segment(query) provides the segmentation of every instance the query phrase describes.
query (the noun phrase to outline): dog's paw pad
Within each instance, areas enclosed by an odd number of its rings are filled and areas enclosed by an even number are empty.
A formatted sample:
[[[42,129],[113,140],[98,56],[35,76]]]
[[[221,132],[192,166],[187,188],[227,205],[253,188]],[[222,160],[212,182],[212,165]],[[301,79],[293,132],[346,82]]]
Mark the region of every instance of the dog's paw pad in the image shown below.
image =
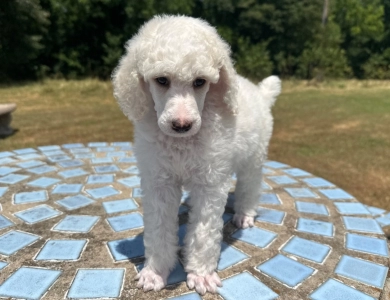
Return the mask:
[[[140,272],[136,277],[138,281],[137,286],[138,288],[142,288],[145,292],[153,290],[154,291],[160,291],[166,285],[167,281],[167,276],[162,275],[157,273],[149,268],[145,267]]]
[[[216,293],[217,291],[217,287],[221,287],[222,283],[219,277],[216,272],[214,272],[208,275],[203,276],[197,275],[194,273],[190,272],[187,276],[187,286],[191,289],[195,289],[199,294],[203,295],[207,292]]]
[[[239,228],[244,228],[253,227],[254,225],[254,218],[253,216],[249,216],[242,214],[238,214],[236,213],[233,218],[233,223]]]

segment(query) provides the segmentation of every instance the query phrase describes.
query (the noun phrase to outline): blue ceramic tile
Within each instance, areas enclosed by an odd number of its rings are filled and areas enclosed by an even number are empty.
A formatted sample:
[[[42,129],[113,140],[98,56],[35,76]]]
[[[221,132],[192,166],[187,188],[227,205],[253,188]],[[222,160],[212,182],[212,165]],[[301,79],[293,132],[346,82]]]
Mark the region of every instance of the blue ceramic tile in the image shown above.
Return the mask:
[[[350,203],[334,202],[334,204],[336,207],[336,208],[340,213],[341,214],[352,214],[356,215],[357,214],[362,215],[366,215],[370,214],[363,204],[359,203]]]
[[[119,191],[110,186],[106,186],[102,187],[93,189],[86,189],[86,192],[96,199],[105,198],[116,195],[120,193]]]
[[[263,194],[262,194],[259,200],[259,204],[279,205],[281,205],[281,202],[279,198],[276,194],[269,193],[265,193]]]
[[[264,162],[264,166],[276,169],[285,168],[290,166],[287,165],[279,162],[271,161],[270,161],[265,163]]]
[[[255,227],[250,227],[252,228],[240,229],[236,231],[236,232],[232,234],[232,237],[236,239],[250,244],[260,248],[264,248],[268,246],[277,236],[277,234],[266,230]]]
[[[36,160],[30,160],[28,161],[22,162],[17,164],[19,167],[24,168],[31,168],[43,165],[45,165],[46,164],[42,161]]]
[[[80,176],[88,174],[87,172],[80,168],[75,168],[77,169],[73,169],[64,171],[58,173],[59,175],[65,178],[68,178]]]
[[[223,285],[221,288],[218,288],[218,292],[224,299],[229,300],[245,299],[268,300],[277,299],[278,295],[264,284],[252,275],[247,272],[242,273],[228,278],[222,281]]]
[[[4,152],[0,152],[0,158],[8,157],[11,156],[15,155],[14,153],[7,151],[2,151]]]
[[[379,208],[371,206],[366,206],[367,210],[369,211],[371,215],[375,216],[383,214],[387,211],[386,210]]]
[[[114,148],[116,147],[111,147],[107,146],[108,147],[97,147],[96,150],[98,152],[108,152],[117,150]]]
[[[41,191],[26,192],[18,193],[14,195],[14,204],[34,203],[35,202],[43,202],[48,200],[47,191],[43,190],[39,190]]]
[[[285,214],[286,213],[281,211],[259,207],[257,211],[258,216],[254,219],[257,221],[261,221],[276,224],[282,224]]]
[[[343,221],[345,226],[347,230],[351,230],[365,232],[383,234],[383,232],[381,228],[377,222],[373,219],[369,219],[356,217],[343,217]]]
[[[191,292],[193,293],[190,293],[175,297],[171,298],[166,299],[168,300],[202,300],[202,299],[199,295],[199,294],[195,292]]]
[[[13,254],[25,247],[32,244],[33,243],[39,239],[40,237],[36,235],[24,232],[12,230],[1,236],[0,237],[0,254],[8,256]]]
[[[320,215],[324,215],[328,216],[330,214],[329,213],[325,205],[323,204],[313,203],[307,202],[297,201],[295,202],[297,211],[303,213],[316,214]]]
[[[81,184],[59,184],[53,189],[52,194],[76,194],[80,192],[82,188],[83,185]]]
[[[28,160],[41,159],[42,157],[42,155],[35,153],[29,153],[31,154],[26,154],[17,156],[18,159],[23,160]]]
[[[41,178],[34,180],[28,183],[27,184],[27,185],[37,187],[46,188],[56,183],[60,182],[60,180],[58,179],[47,177],[41,177]]]
[[[377,287],[381,289],[383,288],[388,270],[388,267],[360,259],[345,255],[343,255],[335,269],[335,273],[348,278],[373,286]]]
[[[114,231],[118,232],[127,230],[132,229],[139,228],[144,226],[142,215],[138,213],[132,213],[130,214],[113,217],[107,218],[107,220]]]
[[[363,293],[359,291],[340,282],[333,279],[328,279],[327,281],[314,291],[310,295],[310,299],[317,300],[374,300],[376,299]]]
[[[109,241],[107,244],[111,254],[115,261],[121,261],[130,259],[143,256],[145,251],[142,234],[137,236],[131,237],[124,239]]]
[[[112,213],[116,213],[125,211],[134,210],[138,208],[138,207],[133,199],[125,199],[123,200],[118,200],[114,201],[104,202],[102,204],[106,212],[107,213],[111,214]]]
[[[57,157],[64,156],[67,154],[64,151],[60,150],[55,150],[51,151],[46,151],[42,153],[46,156],[49,157],[49,161],[52,157]],[[61,159],[59,160],[63,160],[65,159]]]
[[[84,163],[82,161],[78,160],[64,160],[66,161],[61,161],[58,163],[61,167],[66,168],[72,167],[76,167],[84,165]]]
[[[180,205],[179,208],[178,214],[180,215],[184,213],[186,213],[190,210],[189,209],[188,207],[184,205]]]
[[[20,149],[14,150],[12,151],[19,155],[29,154],[32,153],[36,153],[37,151],[35,149],[31,148],[23,148],[25,149]]]
[[[0,229],[3,229],[11,226],[15,224],[2,215],[0,215]]]
[[[0,297],[11,297],[15,298],[32,299],[37,300],[41,298],[46,292],[54,283],[60,275],[62,271],[38,268],[26,267],[21,267],[6,280],[0,287]]]
[[[108,143],[104,142],[91,142],[86,146],[91,147],[104,147],[108,146]]]
[[[7,262],[0,261],[0,270],[4,269],[8,264]]]
[[[113,146],[117,146],[121,147],[130,146],[132,145],[131,142],[112,142],[111,145]]]
[[[224,213],[222,217],[222,218],[224,222],[224,224],[225,224],[232,220],[233,219],[233,215],[228,213]]]
[[[42,205],[19,212],[13,214],[27,223],[32,224],[52,218],[57,216],[61,214],[62,213],[46,205]]]
[[[95,201],[91,199],[79,194],[79,195],[74,196],[62,199],[63,200],[56,201],[56,203],[57,203],[64,207],[68,210],[72,210],[87,206],[95,202]]]
[[[233,247],[224,242],[222,242],[221,247],[221,252],[217,267],[217,271],[221,271],[236,264],[241,262],[249,257],[249,256]]]
[[[272,170],[264,167],[262,169],[263,174],[268,175],[270,175],[276,173]]]
[[[122,171],[126,173],[138,175],[139,174],[139,170],[136,166],[132,166],[128,168]]]
[[[324,236],[332,237],[333,235],[333,225],[332,223],[316,220],[303,218],[299,218],[298,220],[297,227],[297,231],[305,232]]]
[[[28,169],[28,171],[33,173],[36,174],[42,174],[57,171],[57,168],[56,168],[52,166],[47,165],[44,165],[40,166]]]
[[[91,175],[88,177],[87,184],[93,184],[108,183],[112,183],[114,180],[114,175],[112,174],[94,174],[96,175]]]
[[[79,269],[71,286],[68,293],[67,297],[76,299],[85,298],[116,298],[120,296],[123,280],[125,273],[125,269]]]
[[[8,167],[0,167],[0,176],[4,176],[17,171],[21,169],[20,168]]]
[[[319,196],[314,193],[310,190],[306,188],[285,188],[286,191],[294,198],[319,198]]]
[[[311,174],[307,172],[297,168],[294,168],[290,169],[286,169],[282,171],[289,175],[295,177],[297,177],[310,176]]]
[[[186,281],[187,274],[184,270],[183,266],[179,263],[178,262],[173,270],[172,270],[167,279],[167,285],[177,284],[177,283],[181,282]],[[137,265],[136,266],[138,272],[139,272],[143,269],[144,265],[144,263],[142,263]]]
[[[64,144],[61,146],[65,149],[69,149],[82,148],[85,146],[81,143],[72,143],[68,144]]]
[[[70,232],[79,233],[85,233],[89,232],[99,219],[99,217],[97,216],[72,215],[71,215],[68,215],[60,222],[53,228],[53,230],[58,231]]]
[[[94,158],[95,156],[95,154],[93,153],[77,153],[73,156],[77,159],[83,159]]]
[[[141,181],[140,177],[136,176],[131,176],[126,178],[120,179],[117,181],[127,186],[128,187],[138,187],[140,185],[140,181]]]
[[[49,240],[44,246],[39,253],[35,259],[36,260],[77,260],[80,256],[83,249],[87,242],[87,240]]]
[[[187,224],[183,224],[179,226],[178,235],[179,240],[179,244],[180,246],[184,246],[184,241],[186,233],[187,228]]]
[[[56,145],[49,145],[45,146],[42,146],[38,147],[39,150],[43,152],[48,151],[60,150],[61,149],[60,146]]]
[[[307,259],[321,264],[329,253],[331,249],[329,246],[295,236],[281,249],[285,252]]]
[[[376,221],[383,227],[390,225],[390,218],[386,216],[383,216],[375,218]]]
[[[91,163],[93,164],[97,164],[112,163],[113,161],[114,160],[110,157],[94,157],[96,158],[91,158]]]
[[[12,174],[10,174],[0,178],[0,183],[9,184],[14,184],[26,179],[30,177],[26,175]]]
[[[277,184],[281,185],[288,184],[294,184],[298,183],[297,181],[285,175],[280,175],[282,176],[270,176],[267,178]]]
[[[338,188],[336,189],[320,189],[319,191],[323,194],[328,198],[332,200],[342,200],[347,199],[345,200],[353,199],[353,197],[349,194],[343,190],[342,190]]]
[[[143,197],[143,193],[141,188],[133,188],[132,191],[132,197],[139,198]]]
[[[6,158],[0,158],[0,165],[8,164],[16,162],[16,160],[9,157],[4,157]]]
[[[115,165],[106,165],[102,166],[98,166],[94,167],[96,173],[110,173],[120,171],[120,169]]]
[[[328,181],[324,179],[315,177],[317,178],[307,178],[301,180],[310,186],[317,188],[334,187],[334,185]]]
[[[73,159],[70,156],[66,155],[57,155],[53,156],[49,156],[48,159],[48,160],[54,163],[58,162],[67,161]]]
[[[122,157],[124,158],[119,158],[118,161],[120,163],[136,163],[137,161],[135,157]]]
[[[382,239],[376,238],[355,234],[347,233],[346,236],[346,248],[352,250],[378,255],[382,256],[389,257],[389,254],[386,240]]]
[[[124,146],[120,147],[120,150],[123,151],[132,151],[133,149],[133,147],[131,146]]]
[[[126,153],[122,151],[117,151],[113,152],[109,152],[107,153],[107,157],[125,157],[126,155]]]
[[[70,152],[74,154],[81,153],[90,153],[91,151],[91,149],[89,148],[77,148],[75,149],[70,149]]]
[[[283,255],[279,254],[262,264],[256,267],[260,271],[287,285],[291,287],[294,287],[301,283],[311,275],[314,273],[314,269],[296,261],[286,257]]]
[[[8,187],[0,187],[0,197],[2,197],[8,189]]]

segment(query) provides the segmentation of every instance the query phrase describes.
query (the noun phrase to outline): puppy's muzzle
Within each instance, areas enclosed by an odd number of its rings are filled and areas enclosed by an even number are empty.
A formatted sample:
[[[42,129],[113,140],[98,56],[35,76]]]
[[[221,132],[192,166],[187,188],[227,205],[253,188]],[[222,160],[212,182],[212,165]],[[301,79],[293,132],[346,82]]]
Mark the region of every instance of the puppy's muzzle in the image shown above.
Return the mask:
[[[192,125],[192,122],[187,122],[189,121],[184,122],[180,122],[180,121],[175,120],[173,121],[172,122],[172,128],[175,132],[179,133],[183,133],[187,132],[191,129]]]

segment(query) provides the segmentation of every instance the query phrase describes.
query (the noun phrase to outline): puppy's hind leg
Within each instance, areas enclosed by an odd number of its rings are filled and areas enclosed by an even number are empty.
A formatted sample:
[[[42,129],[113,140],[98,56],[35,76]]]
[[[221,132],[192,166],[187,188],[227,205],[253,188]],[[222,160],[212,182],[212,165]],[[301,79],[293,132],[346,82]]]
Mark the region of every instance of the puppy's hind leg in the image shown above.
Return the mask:
[[[243,228],[252,227],[254,224],[254,218],[257,214],[258,201],[261,195],[262,175],[262,163],[256,163],[250,162],[241,167],[237,174],[237,182],[235,192],[235,199],[234,206],[235,214],[233,218],[233,223],[239,228]]]

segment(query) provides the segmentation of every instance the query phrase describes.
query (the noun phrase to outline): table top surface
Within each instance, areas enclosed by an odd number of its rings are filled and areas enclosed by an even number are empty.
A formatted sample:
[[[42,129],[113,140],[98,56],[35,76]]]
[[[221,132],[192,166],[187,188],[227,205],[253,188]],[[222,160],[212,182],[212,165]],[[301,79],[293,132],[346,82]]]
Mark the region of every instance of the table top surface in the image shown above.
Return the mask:
[[[390,214],[384,210],[364,205],[329,181],[279,162],[269,161],[264,166],[263,194],[259,200],[258,216],[253,228],[239,230],[232,224],[235,176],[232,177],[232,186],[223,218],[225,223],[222,249],[217,271],[223,283],[217,294],[198,295],[186,287],[186,275],[180,261],[168,279],[168,286],[160,292],[145,293],[137,288],[134,278],[144,263],[142,193],[131,142],[100,143],[55,145],[0,152],[0,298],[57,299],[115,298],[122,299],[249,299],[363,299],[387,299],[390,291],[388,276],[389,257],[388,244],[383,229],[390,225]],[[182,244],[188,218],[188,193],[184,191],[179,212],[179,243]]]

